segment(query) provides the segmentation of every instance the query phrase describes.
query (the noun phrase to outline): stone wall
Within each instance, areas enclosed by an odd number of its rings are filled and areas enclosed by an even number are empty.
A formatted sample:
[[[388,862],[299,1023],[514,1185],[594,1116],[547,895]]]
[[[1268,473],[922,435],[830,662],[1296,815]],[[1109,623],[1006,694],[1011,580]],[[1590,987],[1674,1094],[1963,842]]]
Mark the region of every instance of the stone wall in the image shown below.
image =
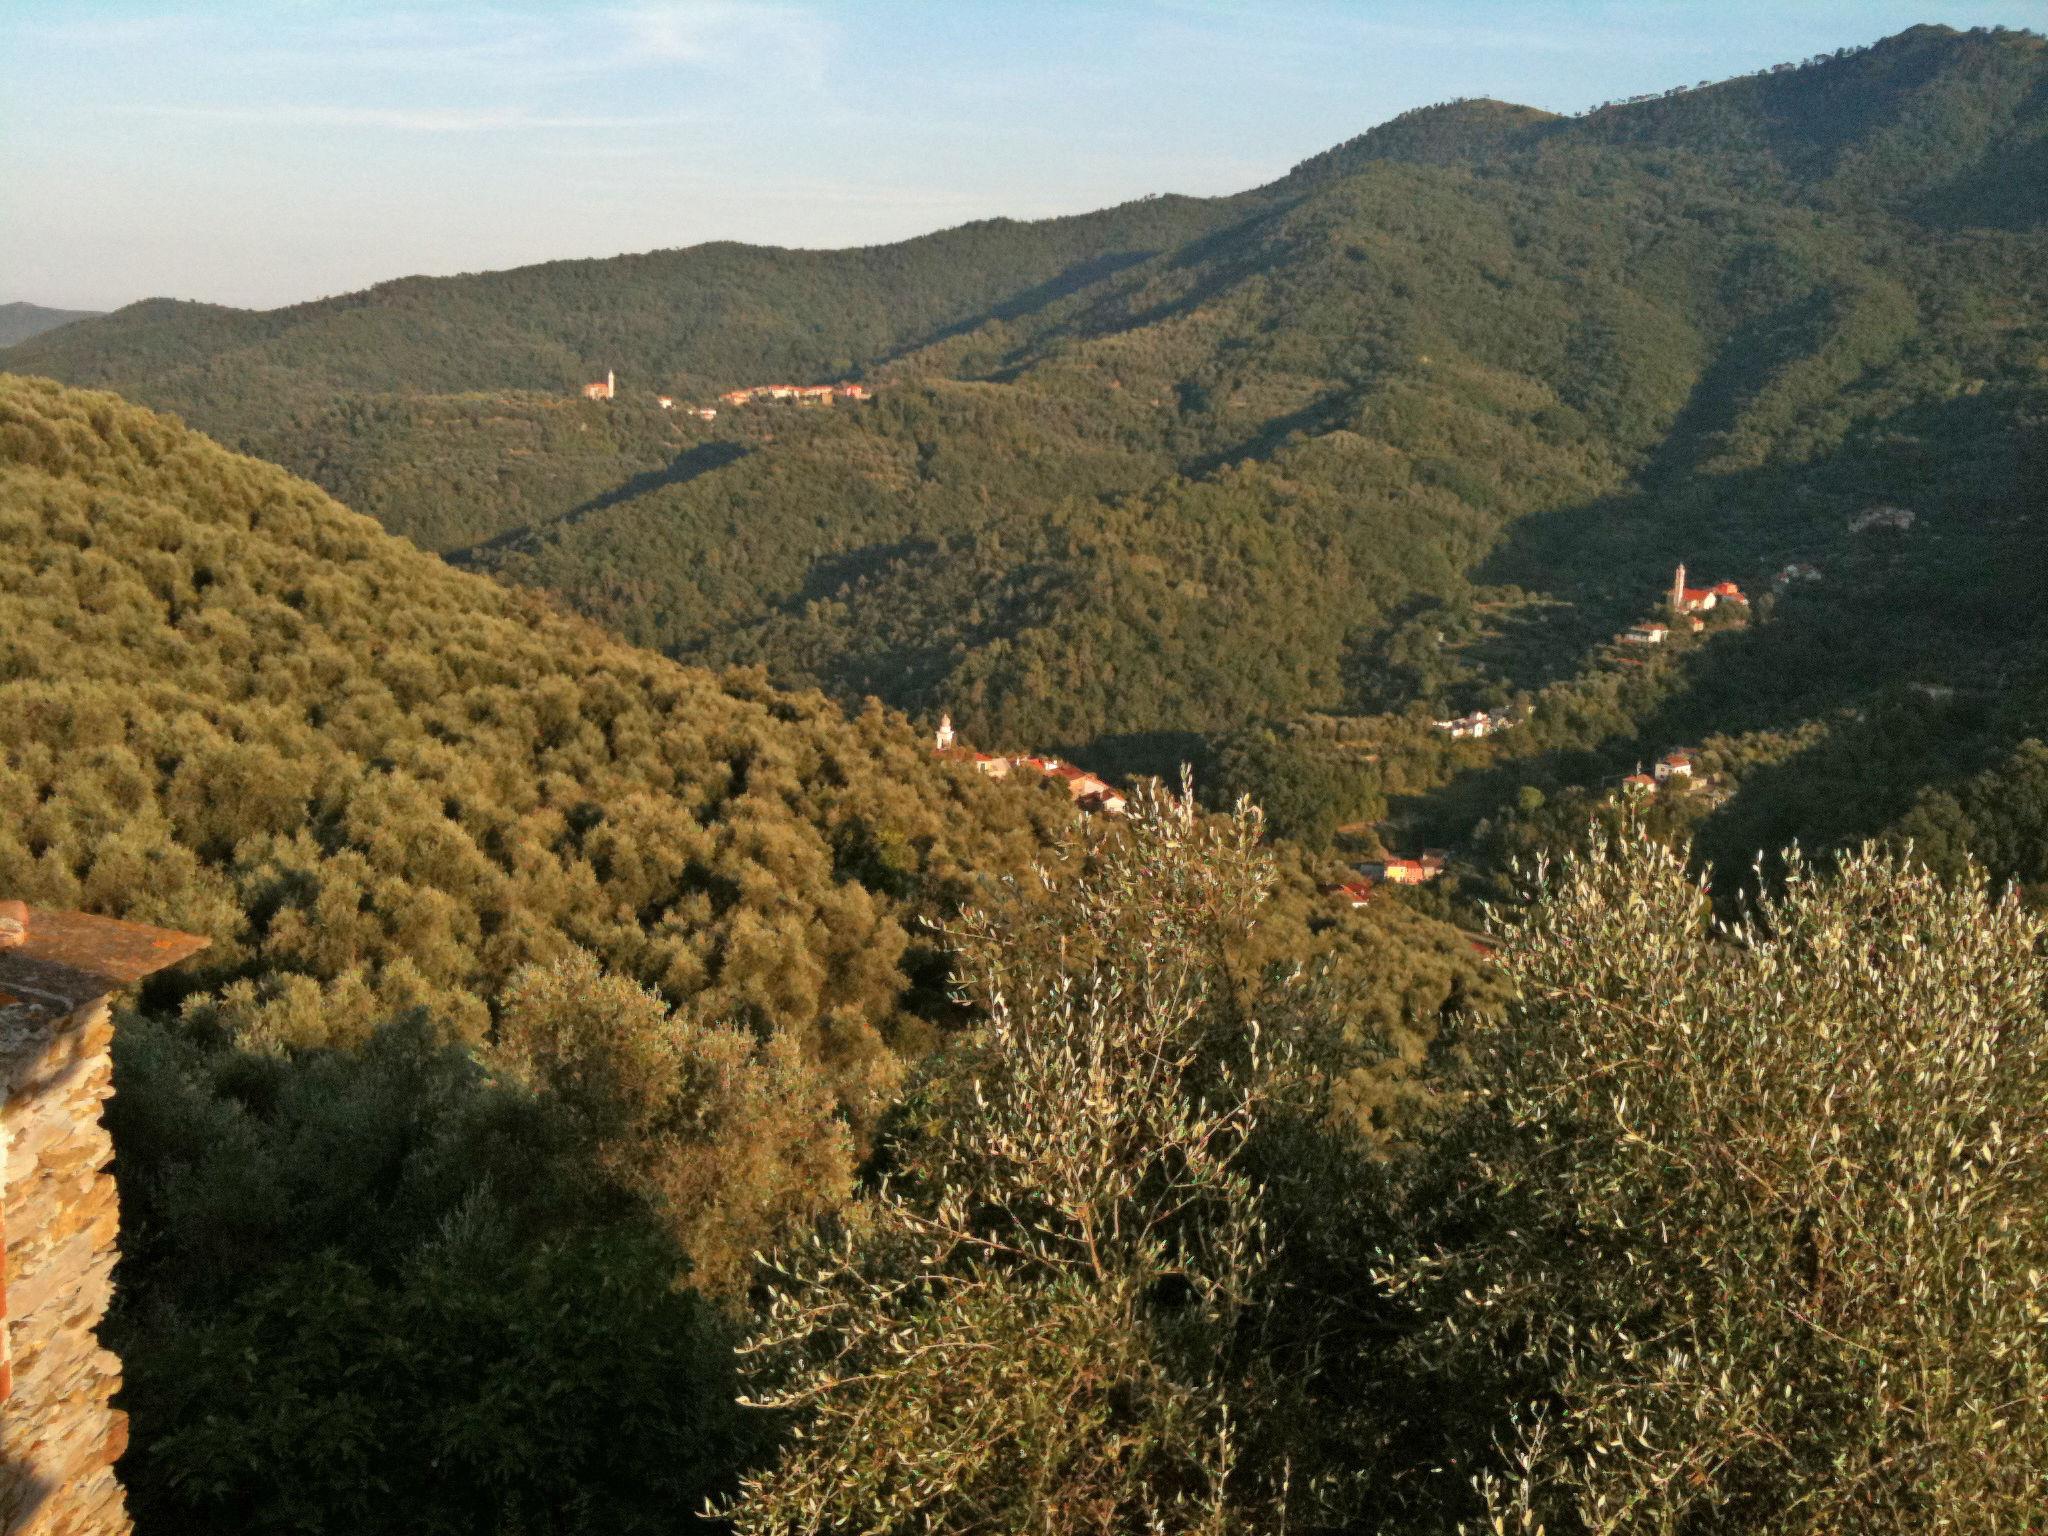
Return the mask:
[[[62,1015],[15,1000],[0,1005],[0,1084],[4,1084],[4,1292],[0,1294],[9,1357],[0,1366],[0,1531],[41,1536],[112,1536],[130,1529],[123,1494],[112,1466],[127,1444],[126,1417],[109,1401],[120,1384],[120,1361],[98,1343],[95,1330],[110,1300],[118,1236],[118,1202],[109,1164],[113,1151],[99,1111],[111,1090],[111,1015],[104,997]]]
[[[114,1465],[127,1444],[127,1418],[111,1401],[120,1384],[120,1361],[95,1336],[111,1296],[119,1233],[118,1199],[110,1167],[113,1149],[100,1112],[112,1089],[110,998],[206,946],[198,936],[76,913],[31,911],[20,901],[0,901],[0,1536],[124,1536],[131,1528]]]

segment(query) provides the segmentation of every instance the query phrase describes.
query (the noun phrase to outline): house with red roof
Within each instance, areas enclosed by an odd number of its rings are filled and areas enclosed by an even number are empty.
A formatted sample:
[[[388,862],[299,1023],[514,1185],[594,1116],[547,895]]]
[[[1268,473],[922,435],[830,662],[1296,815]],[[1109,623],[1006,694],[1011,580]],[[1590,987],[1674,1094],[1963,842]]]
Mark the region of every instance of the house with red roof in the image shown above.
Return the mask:
[[[1357,866],[1358,871],[1371,880],[1400,885],[1419,885],[1435,879],[1443,873],[1443,860],[1440,855],[1433,858],[1411,858],[1391,856],[1381,860],[1363,863]]]
[[[1062,784],[1077,807],[1092,814],[1121,815],[1127,808],[1127,798],[1113,785],[1096,775],[1053,757],[1021,755],[1010,760],[1014,767],[1030,769]]]
[[[1660,782],[1676,778],[1691,778],[1694,772],[1694,757],[1689,750],[1680,749],[1668,753],[1657,760],[1653,769],[1655,781]]]
[[[1681,563],[1676,568],[1668,600],[1673,617],[1710,611],[1723,601],[1747,606],[1748,599],[1736,583],[1725,579],[1706,587],[1690,587],[1686,585],[1686,567]]]

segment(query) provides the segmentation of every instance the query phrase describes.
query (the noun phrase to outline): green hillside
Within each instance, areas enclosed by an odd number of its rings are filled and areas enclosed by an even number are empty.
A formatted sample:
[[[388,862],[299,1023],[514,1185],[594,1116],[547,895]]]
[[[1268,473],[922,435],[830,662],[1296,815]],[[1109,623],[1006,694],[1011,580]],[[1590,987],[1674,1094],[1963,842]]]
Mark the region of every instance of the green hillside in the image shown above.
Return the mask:
[[[146,304],[12,351],[17,366],[123,389],[303,473],[453,561],[551,592],[630,639],[690,659],[763,664],[776,681],[955,719],[987,745],[1063,747],[1104,768],[1245,765],[1247,731],[1285,741],[1294,781],[1349,782],[1318,824],[1396,811],[1398,824],[1462,839],[1521,782],[1551,791],[1712,732],[1743,734],[1766,757],[1832,712],[1864,710],[1910,683],[1968,690],[2032,656],[2041,638],[2020,612],[1990,674],[1968,617],[1991,550],[2034,527],[2028,466],[2043,392],[2048,44],[2028,33],[1917,28],[1873,47],[1564,118],[1489,101],[1412,112],[1234,199],[1145,201],[1078,220],[979,225],[880,250],[804,254],[723,247],[386,287],[267,315]],[[1787,561],[1817,563],[1829,579],[1785,607],[1876,632],[1877,640],[1832,646],[1787,623],[1656,669],[1656,683],[1591,711],[1570,703],[1552,757],[1502,766],[1496,748],[1446,755],[1416,720],[1564,685],[1613,695],[1597,647],[1652,606],[1678,560],[1761,593]],[[1829,823],[1841,835],[1889,826],[1921,789],[1981,770],[2040,728],[2019,693]],[[872,405],[726,408],[712,423],[655,408],[656,388],[707,401],[719,386],[856,374],[877,388]],[[1845,530],[1859,509],[1897,502],[1926,514],[1894,560]],[[1781,783],[1720,817],[1730,836],[1801,830]],[[582,401],[573,386],[611,364],[627,381],[616,402]]]
[[[272,467],[236,456],[114,398],[8,379],[0,425],[6,751],[1,761],[0,882],[35,903],[86,907],[206,933],[214,947],[182,976],[218,1000],[241,1035],[283,1042],[347,1041],[402,1008],[422,1005],[468,1040],[485,1036],[496,991],[519,966],[582,950],[676,1000],[824,1041],[853,1073],[905,1028],[922,959],[911,929],[967,894],[976,871],[1014,867],[1044,843],[1046,824],[1033,801],[939,769],[910,730],[877,710],[849,720],[818,695],[781,695],[744,676],[719,678],[634,651],[505,588],[450,570]]]

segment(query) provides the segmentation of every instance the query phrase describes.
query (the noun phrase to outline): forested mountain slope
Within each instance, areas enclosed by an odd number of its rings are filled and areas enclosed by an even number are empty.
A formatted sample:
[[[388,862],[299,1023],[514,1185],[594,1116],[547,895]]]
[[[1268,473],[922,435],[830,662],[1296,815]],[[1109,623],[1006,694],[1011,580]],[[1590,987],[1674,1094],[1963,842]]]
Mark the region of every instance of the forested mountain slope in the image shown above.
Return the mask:
[[[1866,502],[1939,493],[1995,499],[2017,488],[2011,465],[1940,423],[2017,424],[2041,380],[2043,236],[2037,231],[1937,231],[1867,207],[1830,214],[1758,180],[1758,159],[1587,144],[1599,114],[1472,169],[1371,156],[1188,247],[1130,268],[1023,320],[995,320],[891,364],[876,408],[813,418],[743,413],[644,481],[466,557],[560,592],[638,637],[688,653],[764,658],[782,673],[958,713],[998,735],[1039,734],[1076,742],[1143,730],[1217,731],[1247,714],[1385,707],[1385,642],[1416,602],[1462,598],[1473,574],[1566,598],[1581,627],[1536,650],[1555,667],[1652,600],[1680,558],[1758,586],[1788,558],[1824,559]],[[1631,538],[1567,538],[1617,497],[1629,501]],[[2034,42],[1943,41],[1960,59],[1979,48],[2039,65]],[[1829,96],[1861,57],[1798,72]],[[1855,468],[1841,450],[1861,438],[1882,446]],[[1936,428],[1901,441],[1909,414]]]
[[[949,1013],[944,960],[922,928],[1046,853],[1073,815],[1063,787],[996,783],[932,755],[929,741],[877,706],[849,717],[817,693],[783,693],[749,670],[716,675],[633,649],[523,593],[444,566],[302,483],[114,398],[0,375],[0,810],[0,885],[37,904],[85,907],[205,933],[214,945],[173,984],[196,989],[238,1038],[275,1044],[347,1043],[403,1009],[422,1007],[459,1040],[485,1039],[504,981],[522,966],[582,952],[696,1013],[798,1040],[855,1112],[891,1082],[891,1051],[919,1051]],[[1287,881],[1291,916],[1268,925],[1276,952],[1307,953],[1314,883],[1297,863]],[[1390,990],[1388,1022],[1428,1018],[1451,979],[1441,967],[1434,993]],[[1456,951],[1453,936],[1416,930],[1422,950]]]
[[[2037,169],[2048,149],[2042,116],[2040,39],[2031,35],[1918,26],[1867,49],[1849,50],[1727,81],[1609,104],[1583,117],[1566,118],[1488,100],[1409,114],[1298,165],[1289,179],[1307,183],[1352,171],[1375,159],[1478,166],[1517,152],[1574,147],[1633,147],[1716,157],[1770,196],[1837,211],[1880,209],[1941,226],[2035,227],[2048,207]]]
[[[932,955],[912,929],[968,894],[979,870],[1013,869],[1046,844],[1046,803],[943,768],[900,722],[875,709],[850,720],[816,694],[782,694],[744,676],[717,677],[635,651],[508,589],[444,567],[308,486],[111,397],[0,378],[0,695],[0,885],[36,904],[83,907],[202,932],[214,945],[182,978],[216,999],[242,1037],[280,1042],[347,1042],[406,1007],[423,1006],[458,1038],[483,1039],[499,987],[517,967],[582,950],[679,1002],[803,1037],[857,1079],[909,1022],[921,967],[931,1009]]]
[[[1249,724],[1493,704],[1579,674],[1598,693],[1595,647],[1652,606],[1678,560],[1760,592],[1789,560],[1828,571],[1825,610],[1882,630],[1886,643],[1827,648],[1763,626],[1715,658],[1752,657],[1734,691],[1757,730],[1781,734],[1910,682],[1975,688],[1981,669],[1962,628],[1983,548],[2032,525],[2026,474],[2048,357],[2048,245],[2039,172],[2048,132],[2048,48],[2033,34],[1918,28],[1870,48],[1567,118],[1481,101],[1410,113],[1232,200],[1150,200],[1081,220],[975,226],[880,251],[796,254],[716,248],[385,288],[265,316],[147,305],[10,350],[13,365],[117,385],[298,470],[454,560],[556,593],[630,638],[694,659],[763,662],[777,680],[956,718],[986,744],[1091,750],[1101,766],[1159,766],[1220,751]],[[1699,659],[1660,673],[1657,704],[1577,712],[1565,764],[1605,772],[1671,730],[1747,729],[1683,708]],[[726,409],[710,424],[655,408],[652,393],[854,372],[878,390],[871,406]],[[1850,519],[1892,502],[1926,514],[1899,560],[1873,561]],[[573,384],[616,364],[626,383],[610,404],[572,397]],[[1392,794],[1465,769],[1450,761],[1384,773]],[[2002,714],[1973,752],[2025,740],[2027,721]],[[1900,795],[1962,766],[1916,768]]]

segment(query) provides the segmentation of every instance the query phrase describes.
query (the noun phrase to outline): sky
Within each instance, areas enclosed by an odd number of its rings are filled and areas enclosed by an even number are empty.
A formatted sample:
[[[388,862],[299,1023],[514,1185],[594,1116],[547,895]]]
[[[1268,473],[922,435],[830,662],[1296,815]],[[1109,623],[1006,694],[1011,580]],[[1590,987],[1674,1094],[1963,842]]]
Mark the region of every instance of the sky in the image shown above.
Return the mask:
[[[729,239],[798,246],[871,245],[998,214],[1028,219],[1099,208],[1152,192],[1218,194],[1251,187],[1403,110],[1456,97],[1494,96],[1562,112],[1869,42],[1918,22],[2043,27],[2044,0],[964,0],[501,0],[283,0],[181,5],[89,0],[5,0],[0,6],[0,298],[96,310],[158,295],[270,308],[413,273],[444,274]]]

